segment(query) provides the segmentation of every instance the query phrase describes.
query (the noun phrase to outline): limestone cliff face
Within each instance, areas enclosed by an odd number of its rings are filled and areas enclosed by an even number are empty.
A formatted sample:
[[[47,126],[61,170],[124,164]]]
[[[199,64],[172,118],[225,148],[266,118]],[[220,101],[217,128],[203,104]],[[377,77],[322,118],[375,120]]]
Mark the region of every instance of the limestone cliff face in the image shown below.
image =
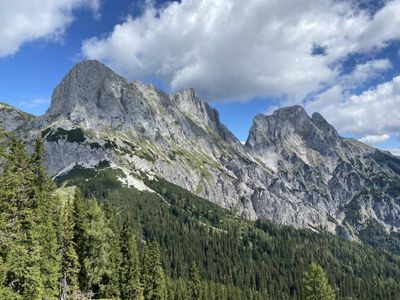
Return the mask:
[[[302,107],[296,106],[276,110],[271,116],[261,115],[256,116],[244,147],[220,121],[217,111],[199,99],[192,88],[168,95],[150,85],[137,82],[130,83],[97,61],[85,61],[76,65],[56,88],[53,94],[51,106],[45,115],[34,118],[7,106],[0,106],[0,116],[4,127],[30,140],[40,134],[46,141],[46,166],[53,176],[65,174],[78,165],[88,168],[94,167],[103,161],[108,161],[111,166],[122,169],[127,176],[139,176],[138,174],[158,175],[243,216],[250,219],[265,218],[275,222],[300,227],[324,228],[350,238],[355,238],[364,225],[373,220],[389,230],[400,230],[400,160],[390,154],[365,145],[357,141],[340,137],[334,128],[318,113],[308,116]]]
[[[283,180],[292,195],[300,199],[302,203],[309,207],[317,208],[318,214],[311,213],[307,221],[314,225],[321,224],[333,230],[338,230],[338,224],[345,227],[351,231],[370,219],[376,220],[389,229],[393,227],[399,228],[400,220],[399,200],[400,195],[398,159],[389,153],[370,147],[355,140],[340,137],[336,131],[320,114],[314,113],[310,118],[301,106],[293,106],[275,111],[271,116],[259,115],[255,118],[246,145],[248,153],[258,158],[275,171],[275,175]]]
[[[23,112],[9,105],[0,102],[0,129],[8,131],[16,132],[24,129],[31,120],[35,119],[34,116]]]

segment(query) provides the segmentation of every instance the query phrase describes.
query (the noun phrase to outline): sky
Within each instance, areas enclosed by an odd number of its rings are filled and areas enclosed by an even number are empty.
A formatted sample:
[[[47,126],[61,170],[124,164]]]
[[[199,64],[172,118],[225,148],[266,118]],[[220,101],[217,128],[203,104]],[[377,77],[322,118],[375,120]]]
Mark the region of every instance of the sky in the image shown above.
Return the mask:
[[[195,89],[198,96],[217,109],[223,122],[240,140],[245,141],[254,116],[260,113],[269,114],[279,107],[298,104],[303,106],[309,114],[319,111],[343,136],[356,138],[366,143],[400,155],[400,0],[183,0],[179,1],[121,0],[0,0],[0,101],[37,115],[43,114],[50,105],[52,91],[72,66],[83,59],[97,59],[128,79],[150,83],[167,92],[171,92],[190,87]]]

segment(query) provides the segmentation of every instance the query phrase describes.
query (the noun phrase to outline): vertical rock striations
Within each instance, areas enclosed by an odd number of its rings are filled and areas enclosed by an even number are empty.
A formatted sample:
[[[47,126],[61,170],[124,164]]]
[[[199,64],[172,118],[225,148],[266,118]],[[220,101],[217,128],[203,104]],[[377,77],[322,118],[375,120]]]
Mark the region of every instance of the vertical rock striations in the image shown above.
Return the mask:
[[[323,228],[350,238],[355,238],[373,221],[387,231],[400,230],[400,159],[354,140],[340,137],[335,129],[320,114],[315,113],[310,117],[300,105],[279,109],[269,116],[257,114],[244,147],[221,122],[217,111],[198,98],[193,89],[182,90],[174,94],[167,94],[150,85],[135,81],[130,83],[107,67],[96,61],[85,61],[76,65],[54,90],[51,106],[45,115],[35,118],[8,106],[0,104],[0,119],[6,129],[22,135],[23,130],[29,132],[28,139],[40,134],[46,139],[46,166],[53,176],[65,174],[77,167],[92,168],[105,160],[112,167],[121,169],[126,177],[124,182],[136,182],[143,174],[160,176],[247,218],[264,218],[280,223],[317,229]]]

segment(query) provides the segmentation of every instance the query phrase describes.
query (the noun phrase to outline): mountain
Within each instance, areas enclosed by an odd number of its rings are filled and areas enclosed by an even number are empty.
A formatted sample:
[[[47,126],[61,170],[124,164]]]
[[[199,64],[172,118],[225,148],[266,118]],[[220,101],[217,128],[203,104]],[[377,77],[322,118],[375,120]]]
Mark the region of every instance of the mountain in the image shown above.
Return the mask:
[[[183,90],[173,94],[167,94],[150,85],[135,81],[131,83],[97,61],[82,61],[71,70],[53,92],[51,106],[44,116],[32,117],[8,106],[0,106],[1,120],[5,128],[30,141],[40,134],[45,139],[46,153],[45,167],[61,185],[76,172],[93,171],[105,166],[126,186],[142,191],[153,191],[147,180],[161,178],[249,219],[267,219],[277,223],[332,232],[349,239],[360,240],[376,246],[383,246],[393,251],[400,251],[400,159],[387,152],[370,147],[355,140],[340,137],[336,130],[318,113],[308,116],[302,107],[296,106],[279,109],[269,116],[256,115],[245,146],[221,123],[217,111],[199,99],[193,89]]]
[[[27,125],[32,119],[35,119],[35,116],[32,115],[21,111],[5,103],[0,103],[0,123],[3,127],[4,130],[8,131],[17,132],[21,129],[24,129]]]

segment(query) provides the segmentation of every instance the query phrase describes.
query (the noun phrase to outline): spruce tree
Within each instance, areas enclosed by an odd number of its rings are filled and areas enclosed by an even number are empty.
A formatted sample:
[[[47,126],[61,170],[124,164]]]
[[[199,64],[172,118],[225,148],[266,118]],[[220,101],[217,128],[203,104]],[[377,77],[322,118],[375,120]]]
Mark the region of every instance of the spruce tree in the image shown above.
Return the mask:
[[[201,281],[199,271],[196,265],[193,263],[190,270],[189,276],[188,291],[188,295],[190,300],[200,300],[201,298]]]
[[[78,286],[78,281],[79,267],[78,256],[75,249],[74,236],[74,229],[75,225],[74,220],[73,201],[69,198],[68,198],[62,210],[61,217],[61,223],[62,231],[60,232],[61,254],[61,268],[60,291],[60,299],[68,299],[73,298],[79,289]]]
[[[144,260],[143,280],[144,290],[144,300],[165,300],[167,297],[165,275],[161,264],[160,251],[157,244],[154,242],[147,246],[146,248]]]
[[[81,291],[85,291],[88,290],[87,281],[87,275],[85,267],[84,260],[87,250],[88,246],[87,244],[88,242],[85,235],[86,222],[85,215],[86,208],[85,201],[79,188],[76,187],[73,200],[73,215],[74,229],[73,240],[78,258],[78,262],[80,267],[78,277],[78,284]]]
[[[43,279],[40,268],[40,264],[41,246],[39,242],[39,233],[35,211],[36,205],[32,188],[33,184],[33,174],[29,167],[29,158],[26,153],[24,143],[14,137],[10,137],[8,144],[8,151],[5,156],[6,158],[5,168],[0,179],[0,215],[0,223],[2,235],[0,249],[0,255],[2,262],[1,284],[6,292],[13,294],[12,298],[19,298],[40,299],[44,294]]]
[[[30,158],[30,168],[33,174],[33,183],[32,181],[34,187],[40,190],[54,190],[54,184],[51,180],[43,166],[43,162],[44,144],[42,138],[37,138],[34,143],[33,148],[33,152]]]
[[[83,266],[86,273],[84,286],[88,287],[85,292],[92,293],[97,297],[106,297],[109,286],[109,279],[111,276],[110,247],[109,241],[106,238],[111,235],[106,231],[110,230],[107,226],[104,212],[102,208],[95,199],[90,199],[87,204],[87,209],[85,213],[84,230],[85,249],[83,255]]]
[[[322,267],[314,263],[310,263],[309,271],[305,273],[303,280],[303,292],[304,300],[335,300],[335,293],[333,289],[329,284],[328,279],[325,272]]]
[[[40,260],[40,269],[43,276],[44,292],[43,298],[50,299],[58,296],[59,292],[59,283],[61,272],[61,262],[59,236],[63,229],[60,225],[59,213],[61,206],[59,198],[54,195],[55,186],[43,166],[43,156],[44,148],[42,138],[37,138],[34,144],[33,152],[30,158],[29,166],[33,176],[32,185],[35,207],[35,214],[38,220],[38,232],[41,249]]]
[[[103,279],[103,283],[104,283],[106,287],[104,292],[104,296],[108,298],[121,298],[120,287],[120,269],[122,257],[121,251],[120,230],[117,223],[117,217],[115,209],[110,205],[106,203],[103,208],[105,216],[106,222],[106,237],[108,245],[109,271]]]
[[[124,300],[143,300],[143,289],[140,280],[140,267],[139,256],[137,248],[136,238],[132,230],[131,223],[127,220],[124,221],[122,230],[121,235],[121,251],[122,255],[121,272],[120,278],[121,286],[121,298]]]

